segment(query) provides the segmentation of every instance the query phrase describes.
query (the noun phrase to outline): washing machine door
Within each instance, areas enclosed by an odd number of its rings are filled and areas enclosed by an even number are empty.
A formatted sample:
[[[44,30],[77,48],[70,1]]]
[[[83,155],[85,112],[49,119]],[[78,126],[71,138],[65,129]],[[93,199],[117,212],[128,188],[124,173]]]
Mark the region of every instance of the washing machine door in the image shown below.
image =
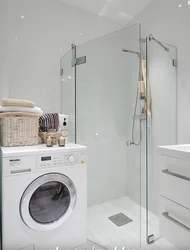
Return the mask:
[[[32,229],[36,231],[47,231],[52,230],[62,225],[66,221],[73,211],[76,203],[77,194],[76,189],[73,182],[66,176],[58,173],[50,173],[39,177],[30,184],[25,191],[21,199],[20,204],[20,212],[22,219],[27,226]]]

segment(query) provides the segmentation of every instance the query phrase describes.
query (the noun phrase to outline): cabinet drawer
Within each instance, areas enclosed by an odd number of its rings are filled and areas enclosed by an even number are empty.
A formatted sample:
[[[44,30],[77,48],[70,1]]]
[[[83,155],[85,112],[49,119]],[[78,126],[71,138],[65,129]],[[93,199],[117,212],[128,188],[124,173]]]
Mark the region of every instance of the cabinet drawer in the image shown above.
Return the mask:
[[[190,199],[186,198],[189,197],[190,191],[190,163],[185,161],[180,160],[176,159],[168,158],[165,161],[164,167],[161,171],[160,184],[160,194],[184,206],[189,209],[190,209]]]
[[[188,161],[180,159],[164,156],[163,159],[163,163],[166,168],[171,169],[176,172],[178,172],[185,175],[190,175],[190,161]],[[162,167],[163,169],[163,166]]]
[[[165,198],[161,196],[160,197],[160,232],[161,236],[165,238],[167,240],[177,248],[183,250],[190,249],[190,210],[187,209]]]

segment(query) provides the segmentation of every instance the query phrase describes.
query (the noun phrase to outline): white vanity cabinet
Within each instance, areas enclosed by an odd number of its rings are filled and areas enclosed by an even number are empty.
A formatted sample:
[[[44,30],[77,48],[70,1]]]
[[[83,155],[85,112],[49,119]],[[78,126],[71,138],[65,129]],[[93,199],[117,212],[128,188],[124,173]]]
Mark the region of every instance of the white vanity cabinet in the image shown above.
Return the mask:
[[[190,145],[159,147],[159,152],[162,156],[162,161],[160,175],[160,234],[167,240],[171,243],[179,250],[183,250],[190,249]]]

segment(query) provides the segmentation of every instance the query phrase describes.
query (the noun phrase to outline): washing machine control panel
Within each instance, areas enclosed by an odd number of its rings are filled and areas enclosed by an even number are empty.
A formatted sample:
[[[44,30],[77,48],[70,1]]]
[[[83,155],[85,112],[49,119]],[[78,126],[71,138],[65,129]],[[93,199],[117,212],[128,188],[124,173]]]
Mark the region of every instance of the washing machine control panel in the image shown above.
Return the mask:
[[[81,152],[81,153],[76,152],[78,153],[73,152],[75,153],[60,154],[56,154],[39,156],[37,162],[38,160],[38,168],[47,168],[67,166],[78,165],[86,163],[86,153]]]

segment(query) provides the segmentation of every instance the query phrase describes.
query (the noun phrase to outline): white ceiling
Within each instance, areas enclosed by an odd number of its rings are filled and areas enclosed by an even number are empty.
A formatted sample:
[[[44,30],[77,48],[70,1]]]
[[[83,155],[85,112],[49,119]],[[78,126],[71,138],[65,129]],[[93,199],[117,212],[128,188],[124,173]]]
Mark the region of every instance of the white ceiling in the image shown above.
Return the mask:
[[[127,24],[128,23],[137,15],[149,4],[154,0],[60,0],[62,1],[75,6],[81,9],[92,12],[99,15],[99,16],[103,16],[110,19],[123,24]]]

